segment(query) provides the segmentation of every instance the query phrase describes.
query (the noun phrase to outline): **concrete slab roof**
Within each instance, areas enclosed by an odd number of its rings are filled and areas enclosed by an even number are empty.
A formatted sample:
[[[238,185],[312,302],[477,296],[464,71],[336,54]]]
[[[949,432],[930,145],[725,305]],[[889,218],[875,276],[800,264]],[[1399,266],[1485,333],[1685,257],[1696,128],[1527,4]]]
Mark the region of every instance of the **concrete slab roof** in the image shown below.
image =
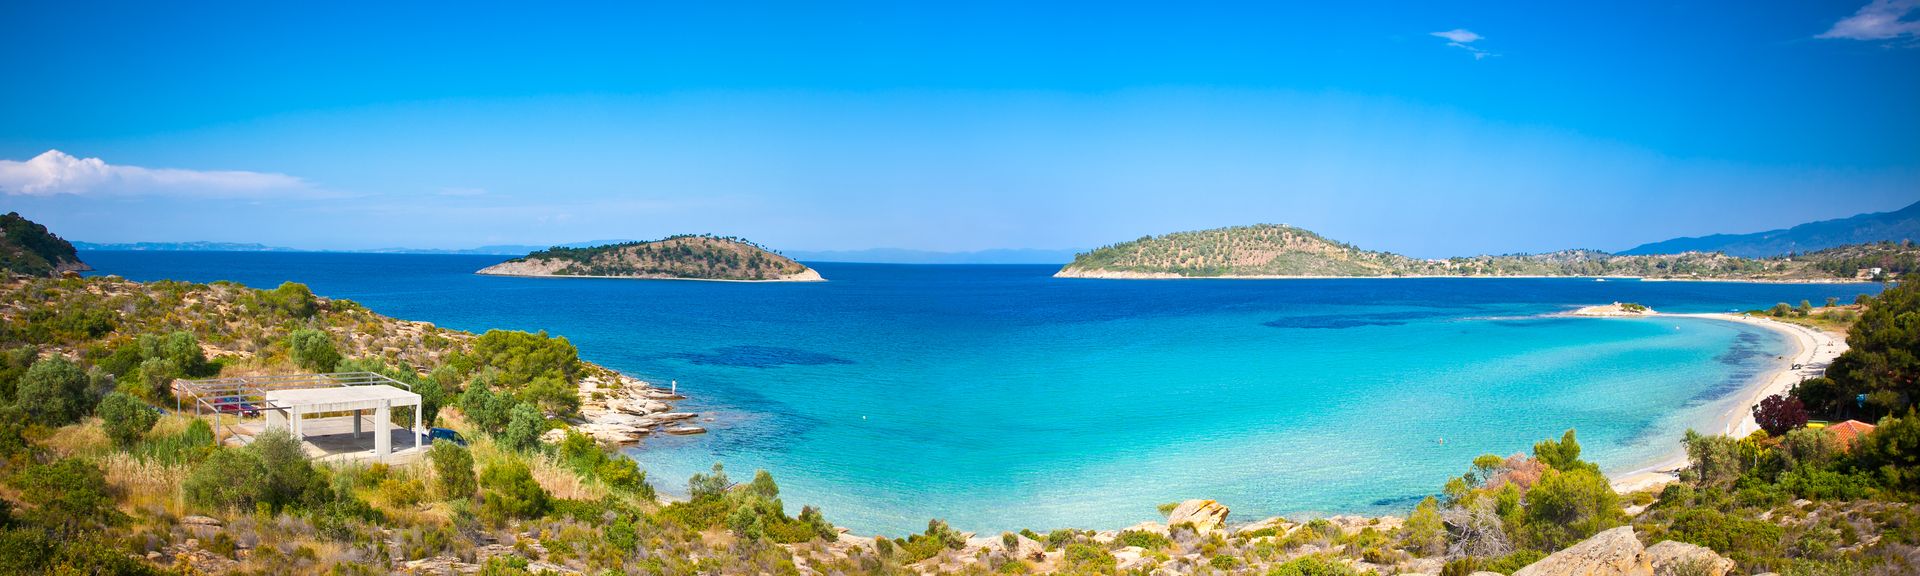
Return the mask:
[[[297,414],[376,409],[384,405],[393,407],[419,405],[421,400],[418,394],[388,385],[364,385],[335,387],[277,390],[267,391],[262,396],[270,407],[285,407]]]

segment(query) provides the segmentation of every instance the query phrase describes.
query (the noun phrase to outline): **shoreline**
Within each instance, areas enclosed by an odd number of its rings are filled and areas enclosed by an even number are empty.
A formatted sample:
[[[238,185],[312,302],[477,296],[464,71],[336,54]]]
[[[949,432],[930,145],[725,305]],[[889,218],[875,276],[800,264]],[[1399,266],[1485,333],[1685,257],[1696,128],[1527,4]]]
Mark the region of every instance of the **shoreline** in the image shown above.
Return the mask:
[[[1070,271],[1062,269],[1050,277],[1064,279],[1123,280],[1357,280],[1380,279],[1560,279],[1604,281],[1613,280],[1651,282],[1702,282],[1780,284],[1867,284],[1875,281],[1837,278],[1830,279],[1690,278],[1628,276],[1510,275],[1387,275],[1365,276],[1341,275],[1245,275],[1191,276],[1162,272],[1092,271]]]
[[[739,283],[807,283],[826,282],[827,280],[815,272],[809,276],[805,273],[799,273],[780,278],[755,280],[739,279],[720,279],[655,276],[572,275],[546,274],[519,274],[476,271],[475,275],[503,277],[564,279],[573,278],[627,280],[649,280]]]
[[[1802,380],[1823,375],[1828,365],[1847,348],[1844,337],[1810,327],[1776,321],[1768,318],[1726,313],[1655,313],[1634,317],[1651,318],[1688,318],[1737,323],[1763,328],[1786,336],[1793,347],[1771,370],[1756,376],[1751,383],[1731,395],[1736,400],[1725,409],[1713,415],[1708,428],[1695,430],[1702,433],[1743,437],[1759,429],[1751,411],[1764,398],[1785,392]],[[1688,460],[1684,446],[1677,446],[1663,456],[1641,463],[1625,471],[1607,475],[1616,491],[1623,494],[1655,487],[1677,481],[1679,470],[1687,466]]]

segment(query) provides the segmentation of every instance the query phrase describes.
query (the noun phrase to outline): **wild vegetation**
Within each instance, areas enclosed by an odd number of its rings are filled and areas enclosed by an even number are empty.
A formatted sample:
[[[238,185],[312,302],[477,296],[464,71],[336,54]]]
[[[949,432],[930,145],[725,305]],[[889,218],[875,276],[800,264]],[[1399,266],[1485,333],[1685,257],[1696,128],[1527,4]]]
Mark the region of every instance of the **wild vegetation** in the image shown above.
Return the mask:
[[[746,280],[773,280],[808,271],[806,266],[744,239],[706,235],[678,235],[655,241],[634,242],[583,248],[554,247],[481,270],[481,274],[502,274]]]
[[[1061,271],[1061,275],[1141,274],[1192,277],[1248,276],[1624,276],[1671,279],[1731,279],[1780,280],[1854,279],[1858,270],[1881,267],[1884,279],[1912,270],[1920,249],[1907,242],[1841,247],[1803,255],[1761,259],[1739,258],[1716,253],[1692,253],[1653,255],[1615,255],[1593,250],[1569,250],[1540,254],[1495,255],[1422,260],[1387,252],[1363,250],[1293,226],[1263,224],[1152,236],[1099,248],[1079,255]]]

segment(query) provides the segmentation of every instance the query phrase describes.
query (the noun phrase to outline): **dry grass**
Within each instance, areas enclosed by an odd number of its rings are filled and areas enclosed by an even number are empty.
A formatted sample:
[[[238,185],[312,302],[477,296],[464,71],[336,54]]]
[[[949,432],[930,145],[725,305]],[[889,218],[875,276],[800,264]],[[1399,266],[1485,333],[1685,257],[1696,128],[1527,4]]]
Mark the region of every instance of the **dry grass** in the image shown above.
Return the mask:
[[[38,443],[54,452],[61,457],[81,457],[103,455],[113,451],[111,441],[100,427],[100,421],[96,418],[90,418],[77,424],[62,427],[54,430]]]
[[[538,483],[554,497],[575,500],[598,500],[608,495],[607,489],[596,483],[590,483],[583,480],[570,469],[545,456],[528,457],[533,477]]]
[[[141,460],[124,453],[115,452],[107,455],[99,460],[107,482],[123,493],[122,508],[131,511],[135,510],[158,509],[176,516],[186,515],[184,496],[180,488],[189,472],[185,466],[169,466]]]

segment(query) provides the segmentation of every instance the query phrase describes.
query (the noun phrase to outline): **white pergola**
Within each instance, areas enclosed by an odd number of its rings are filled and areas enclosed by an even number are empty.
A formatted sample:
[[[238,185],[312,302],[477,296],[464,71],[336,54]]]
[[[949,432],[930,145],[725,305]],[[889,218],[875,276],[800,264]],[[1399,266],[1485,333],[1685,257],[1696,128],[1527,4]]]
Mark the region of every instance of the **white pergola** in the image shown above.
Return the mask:
[[[353,439],[364,437],[363,417],[371,410],[375,423],[374,458],[384,461],[392,452],[392,410],[412,406],[414,410],[412,430],[416,449],[424,445],[421,398],[408,384],[371,372],[246,376],[200,380],[176,380],[173,387],[180,399],[191,402],[197,414],[212,415],[217,429],[224,414],[236,416],[235,420],[265,414],[265,429],[285,429],[304,442],[308,439],[304,420],[313,415],[351,413]]]
[[[356,439],[363,435],[362,418],[366,411],[373,410],[375,449],[375,458],[383,460],[392,453],[392,431],[391,410],[397,407],[412,406],[414,411],[413,425],[414,449],[422,446],[421,415],[421,398],[418,394],[389,385],[376,384],[346,387],[275,390],[265,392],[262,397],[271,408],[265,411],[267,429],[285,429],[304,441],[303,418],[309,414],[353,412],[353,434]]]

